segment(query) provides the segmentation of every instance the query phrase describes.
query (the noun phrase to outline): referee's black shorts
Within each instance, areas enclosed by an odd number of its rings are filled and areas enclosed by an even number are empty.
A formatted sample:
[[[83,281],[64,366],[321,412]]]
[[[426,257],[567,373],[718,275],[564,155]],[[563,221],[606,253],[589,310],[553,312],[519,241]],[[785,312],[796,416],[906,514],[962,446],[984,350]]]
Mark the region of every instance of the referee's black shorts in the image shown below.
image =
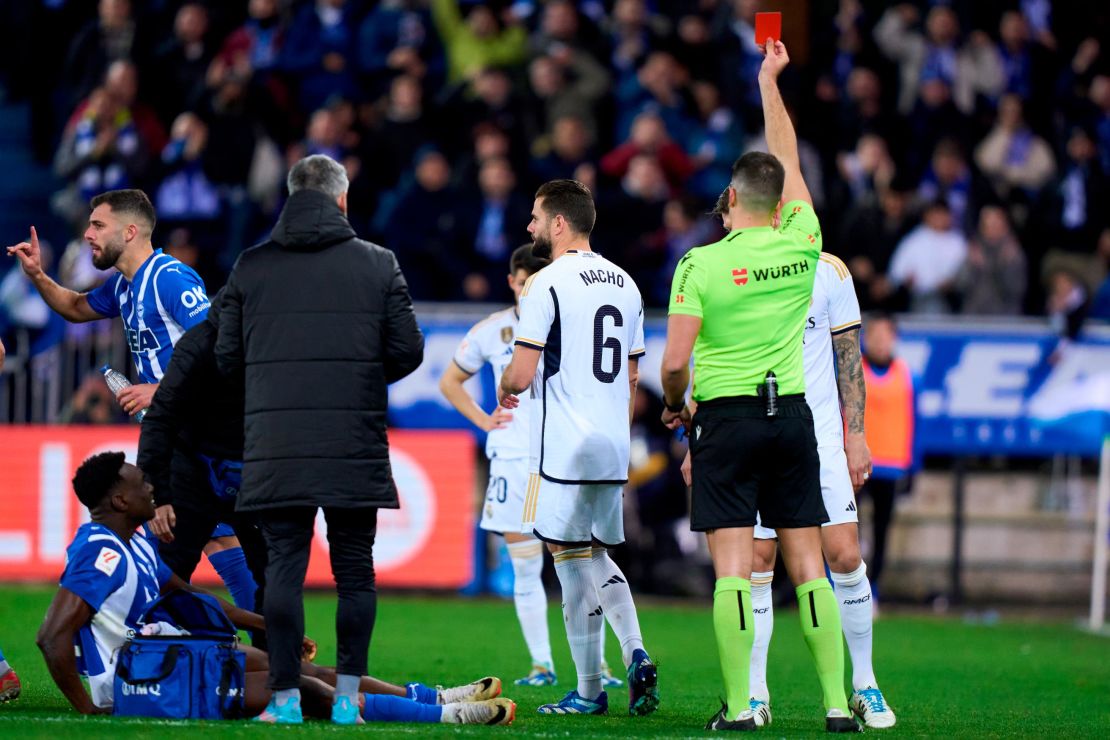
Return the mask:
[[[729,397],[700,402],[693,420],[690,441],[693,477],[691,527],[695,531],[754,526],[758,509],[762,526],[774,529],[818,526],[829,521],[821,493],[820,466],[812,414],[803,394],[779,396],[777,416],[767,418],[763,399],[756,397]]]

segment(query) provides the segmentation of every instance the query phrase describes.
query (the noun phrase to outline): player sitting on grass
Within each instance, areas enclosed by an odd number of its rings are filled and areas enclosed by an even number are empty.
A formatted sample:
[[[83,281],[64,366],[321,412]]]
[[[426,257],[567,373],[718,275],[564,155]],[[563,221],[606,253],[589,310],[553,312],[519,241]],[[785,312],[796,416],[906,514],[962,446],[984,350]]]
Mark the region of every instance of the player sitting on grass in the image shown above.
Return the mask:
[[[82,525],[68,549],[66,570],[36,639],[54,681],[75,709],[83,714],[109,714],[112,709],[115,653],[125,644],[129,632],[142,630],[138,620],[159,594],[178,589],[195,590],[171,572],[159,559],[156,549],[137,529],[155,515],[152,488],[139,468],[124,462],[123,452],[105,452],[89,458],[79,467],[72,483],[78,499],[88,508],[92,522]],[[472,724],[509,724],[515,716],[515,704],[498,696],[501,686],[498,678],[485,678],[468,685],[446,689],[432,688],[416,683],[401,687],[363,676],[360,687],[362,708],[360,721],[395,721]],[[332,716],[336,675],[334,670],[302,661],[300,686],[307,715],[326,719]],[[241,646],[246,655],[245,709],[248,715],[260,715],[261,721],[275,721],[263,713],[272,692],[266,687],[268,655],[257,649]],[[239,629],[265,629],[263,617],[219,600],[227,616]],[[315,644],[306,638],[305,653],[315,652]],[[88,677],[89,692],[79,678],[79,671]],[[74,647],[81,649],[78,661]]]

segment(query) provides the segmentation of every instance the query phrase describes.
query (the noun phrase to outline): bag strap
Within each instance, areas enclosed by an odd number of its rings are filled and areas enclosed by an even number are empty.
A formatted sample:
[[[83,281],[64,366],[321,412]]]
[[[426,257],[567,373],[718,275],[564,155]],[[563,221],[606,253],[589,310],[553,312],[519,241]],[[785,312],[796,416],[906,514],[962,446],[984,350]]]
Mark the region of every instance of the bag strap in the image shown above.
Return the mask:
[[[234,675],[242,676],[234,653],[226,656],[223,662],[219,685],[220,707],[220,716],[225,719],[240,719],[243,715],[243,706],[245,698],[245,675],[239,687],[240,691],[236,697],[231,696],[231,683]]]
[[[167,650],[163,658],[159,674],[155,677],[136,679],[131,677],[129,663],[121,660],[116,669],[116,674],[125,682],[132,685],[137,685],[160,682],[169,676],[175,668],[177,660],[182,649],[182,645],[171,645]]]

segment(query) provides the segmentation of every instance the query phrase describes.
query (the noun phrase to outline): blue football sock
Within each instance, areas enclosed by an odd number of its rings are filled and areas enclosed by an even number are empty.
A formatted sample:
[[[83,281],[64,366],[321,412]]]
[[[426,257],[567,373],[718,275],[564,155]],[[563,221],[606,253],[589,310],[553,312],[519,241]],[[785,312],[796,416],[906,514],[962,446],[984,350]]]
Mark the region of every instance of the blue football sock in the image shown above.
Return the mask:
[[[418,682],[406,684],[408,698],[421,704],[434,705],[438,705],[438,692],[434,687],[430,687]]]
[[[389,695],[379,695],[365,694],[365,705],[362,712],[362,717],[368,722],[407,722],[440,723],[443,710],[443,706],[422,704],[405,698]]]
[[[224,583],[231,595],[236,606],[249,611],[255,611],[255,595],[257,586],[249,569],[242,548],[238,547],[214,553],[208,556],[209,561]]]

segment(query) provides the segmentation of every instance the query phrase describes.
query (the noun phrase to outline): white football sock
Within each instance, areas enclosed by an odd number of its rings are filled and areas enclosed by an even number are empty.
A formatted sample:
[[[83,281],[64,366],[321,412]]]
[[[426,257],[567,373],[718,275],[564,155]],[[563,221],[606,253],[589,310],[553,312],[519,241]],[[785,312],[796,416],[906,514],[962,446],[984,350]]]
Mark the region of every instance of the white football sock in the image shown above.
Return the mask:
[[[547,599],[542,580],[543,560],[543,544],[537,540],[507,543],[514,574],[514,601],[518,618],[533,664],[552,668],[552,662],[547,613]]]
[[[869,580],[866,576],[866,564],[861,562],[860,566],[850,573],[841,573],[831,572],[842,621],[842,625],[851,658],[853,673],[853,687],[857,690],[869,687],[878,687],[872,664],[873,607],[871,587]]]
[[[592,556],[594,577],[604,614],[620,643],[623,661],[626,668],[631,665],[633,652],[644,647],[636,609],[627,580],[621,570],[603,548],[594,548]]]
[[[603,613],[593,575],[591,551],[588,547],[559,551],[554,557],[556,573],[561,584],[564,619],[570,651],[577,671],[577,688],[579,695],[588,700],[596,700],[601,692],[601,658],[599,632],[604,625]]]
[[[751,594],[754,625],[754,637],[750,665],[750,697],[769,702],[769,691],[767,683],[767,660],[774,625],[772,592],[773,572],[752,572],[751,577]]]

